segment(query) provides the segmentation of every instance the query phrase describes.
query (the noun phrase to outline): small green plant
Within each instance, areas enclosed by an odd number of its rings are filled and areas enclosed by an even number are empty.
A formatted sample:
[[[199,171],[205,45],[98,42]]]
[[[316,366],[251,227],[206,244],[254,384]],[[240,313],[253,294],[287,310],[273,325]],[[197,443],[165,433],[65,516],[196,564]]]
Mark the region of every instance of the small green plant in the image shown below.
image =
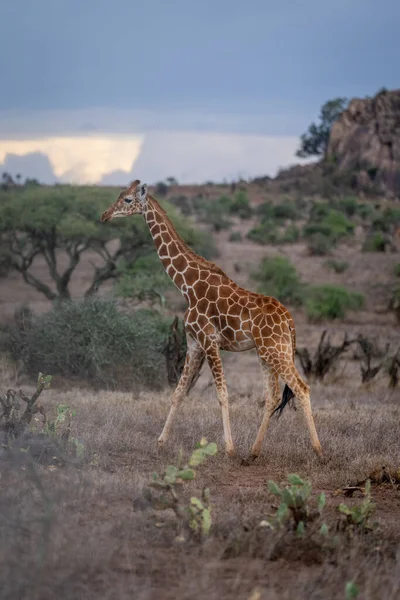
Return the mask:
[[[329,207],[326,203],[318,203],[314,204],[310,212],[308,223],[303,228],[303,236],[311,241],[318,235],[323,237],[328,240],[330,247],[334,246],[341,239],[351,234],[354,229],[354,224],[342,213]],[[324,253],[320,252],[321,256]]]
[[[241,242],[242,240],[242,234],[238,231],[234,231],[230,234],[229,239],[229,241],[232,242]]]
[[[181,531],[185,529],[198,539],[202,539],[209,534],[211,523],[210,493],[208,488],[203,488],[201,498],[192,496],[189,503],[185,504],[179,492],[184,482],[194,480],[196,474],[194,468],[200,465],[210,456],[214,456],[217,452],[217,445],[213,443],[208,443],[206,439],[202,438],[186,464],[182,466],[182,458],[180,454],[177,465],[169,465],[162,474],[153,473],[152,479],[148,487],[143,490],[144,499],[156,510],[164,510],[169,509],[173,510],[178,519]],[[156,489],[159,493],[155,496],[150,488]]]
[[[344,272],[348,269],[349,265],[349,263],[345,261],[339,261],[334,259],[330,259],[325,262],[326,266],[334,271],[339,274]]]
[[[277,244],[279,241],[279,233],[277,229],[274,221],[270,220],[265,220],[258,226],[250,230],[247,235],[247,238],[257,243],[265,245],[268,244]]]
[[[122,261],[118,267],[118,271],[120,275],[115,287],[115,292],[117,296],[130,297],[140,301],[158,301],[161,307],[165,307],[165,294],[169,289],[173,289],[173,283],[166,273],[161,262],[156,253],[151,253],[138,258],[133,262]]]
[[[387,237],[382,231],[378,231],[374,233],[368,238],[367,238],[363,245],[362,250],[364,252],[385,252],[388,241]]]
[[[271,257],[272,258],[265,257],[261,262],[258,270],[251,275],[252,279],[258,282],[258,286],[257,291],[266,295],[275,297],[282,302],[287,302],[296,305],[300,305],[303,299],[302,288],[299,277],[295,268],[286,257],[281,256]]]
[[[364,304],[364,296],[360,293],[351,291],[342,286],[331,284],[316,286],[308,286],[306,294],[305,307],[308,318],[311,320],[317,321],[326,319],[331,320],[344,318],[348,310],[360,310]]]
[[[320,516],[326,502],[325,494],[321,492],[316,499],[316,508],[310,502],[312,490],[310,482],[304,480],[296,474],[291,474],[287,477],[289,485],[282,488],[273,480],[268,481],[268,488],[270,492],[280,500],[280,504],[274,517],[272,522],[267,522],[273,529],[282,527],[284,524],[295,530],[298,537],[302,537],[308,524]],[[327,525],[323,524],[319,532],[323,535],[327,535],[328,531]]]
[[[345,600],[354,600],[358,597],[359,593],[359,586],[350,580],[349,582],[346,582],[345,591]]]
[[[361,503],[350,507],[343,503],[338,506],[338,510],[343,516],[341,523],[342,528],[352,533],[356,530],[361,531],[366,531],[374,529],[375,524],[370,525],[370,519],[375,510],[376,505],[371,498],[371,482],[368,478],[365,485],[365,497]]]
[[[325,256],[330,254],[334,244],[329,236],[319,232],[309,236],[307,245],[310,255],[315,256]]]
[[[61,439],[65,447],[67,447],[71,444],[74,449],[75,454],[78,458],[82,458],[84,454],[84,444],[77,439],[77,438],[70,435],[71,431],[71,424],[72,418],[76,416],[76,411],[71,409],[66,403],[58,405],[55,419],[46,423],[44,430],[50,436]]]
[[[280,239],[280,242],[284,244],[285,243],[293,243],[297,242],[300,238],[300,232],[298,228],[294,225],[289,225],[285,230],[282,235]]]
[[[244,191],[240,191],[236,193],[236,194],[231,204],[230,209],[230,213],[238,216],[242,219],[246,219],[252,217],[252,209],[250,205],[247,193]]]

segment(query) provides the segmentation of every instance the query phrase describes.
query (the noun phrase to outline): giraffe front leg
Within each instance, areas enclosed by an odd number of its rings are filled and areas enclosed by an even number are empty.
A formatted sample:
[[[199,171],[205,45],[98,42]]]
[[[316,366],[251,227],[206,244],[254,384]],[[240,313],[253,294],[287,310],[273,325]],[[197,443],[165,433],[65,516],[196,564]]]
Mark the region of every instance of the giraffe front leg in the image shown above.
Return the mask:
[[[212,373],[216,387],[219,404],[220,404],[222,413],[223,427],[226,453],[232,457],[235,453],[231,432],[229,414],[229,407],[227,387],[223,371],[223,367],[218,346],[214,341],[206,351],[206,357]]]
[[[197,341],[196,341],[188,335],[187,338],[187,352],[184,367],[178,384],[172,396],[171,407],[163,429],[158,441],[159,448],[164,445],[168,438],[171,427],[177,408],[181,404],[189,389],[193,380],[204,361],[204,351]]]
[[[260,358],[260,362],[263,373],[265,392],[265,408],[262,422],[258,431],[256,439],[251,450],[250,460],[253,460],[259,456],[266,430],[268,426],[273,411],[280,401],[280,394],[278,376],[264,360]]]

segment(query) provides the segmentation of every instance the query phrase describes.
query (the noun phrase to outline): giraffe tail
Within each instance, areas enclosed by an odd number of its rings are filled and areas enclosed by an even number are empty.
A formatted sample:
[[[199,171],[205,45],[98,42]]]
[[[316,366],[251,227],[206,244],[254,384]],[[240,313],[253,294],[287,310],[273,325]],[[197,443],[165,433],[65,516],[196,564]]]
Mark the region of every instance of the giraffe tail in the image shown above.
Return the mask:
[[[278,412],[278,418],[280,417],[282,412],[285,407],[295,395],[292,391],[286,383],[283,392],[282,399],[279,405],[275,409],[272,414]],[[292,348],[293,364],[295,360],[296,342],[296,337],[294,323],[292,319],[289,325],[292,341]]]
[[[282,398],[282,399],[280,403],[275,409],[272,414],[278,412],[278,418],[279,418],[284,408],[295,395],[294,394],[287,384],[286,383],[283,391]]]

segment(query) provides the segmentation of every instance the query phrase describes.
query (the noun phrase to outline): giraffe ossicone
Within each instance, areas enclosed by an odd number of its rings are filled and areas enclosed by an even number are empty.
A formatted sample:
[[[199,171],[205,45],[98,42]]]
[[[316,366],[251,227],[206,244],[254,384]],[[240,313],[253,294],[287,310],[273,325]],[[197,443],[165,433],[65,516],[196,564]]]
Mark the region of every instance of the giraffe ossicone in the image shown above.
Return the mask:
[[[167,273],[186,299],[188,306],[184,319],[187,341],[187,353],[181,377],[172,397],[171,407],[158,442],[161,446],[167,441],[175,415],[204,361],[207,360],[213,376],[221,409],[226,453],[234,454],[230,424],[228,396],[220,353],[220,349],[237,352],[256,348],[264,378],[266,397],[264,415],[251,451],[253,459],[259,455],[272,412],[281,411],[293,396],[297,398],[308,428],[313,449],[322,458],[322,451],[315,426],[310,403],[310,388],[297,371],[294,361],[295,353],[295,326],[291,314],[277,299],[243,289],[232,280],[216,264],[195,253],[178,234],[163,208],[148,192],[146,185],[137,180],[120,193],[117,199],[101,216],[102,222],[138,214],[144,215],[160,259]],[[286,385],[281,401],[279,388],[279,376]]]

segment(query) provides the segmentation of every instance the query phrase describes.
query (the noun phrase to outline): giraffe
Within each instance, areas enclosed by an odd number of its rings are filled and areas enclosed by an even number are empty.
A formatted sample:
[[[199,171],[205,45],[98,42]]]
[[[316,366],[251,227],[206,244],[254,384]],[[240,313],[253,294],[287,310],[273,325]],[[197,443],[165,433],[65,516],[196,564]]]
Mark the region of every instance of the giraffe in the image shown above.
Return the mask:
[[[249,458],[254,459],[259,455],[267,427],[273,412],[280,412],[293,396],[297,398],[308,428],[312,446],[317,455],[322,458],[322,451],[315,426],[311,408],[309,386],[300,376],[294,364],[295,350],[295,326],[291,314],[277,299],[246,290],[235,283],[216,264],[203,258],[190,249],[176,231],[166,213],[154,197],[149,194],[147,186],[136,179],[130,186],[121,192],[116,200],[101,216],[101,222],[137,214],[144,215],[160,259],[167,273],[186,300],[188,307],[184,316],[184,321],[187,340],[187,352],[181,377],[172,396],[170,409],[163,429],[158,439],[159,446],[163,446],[168,438],[175,415],[204,361],[208,362],[213,377],[222,414],[225,450],[228,455],[235,455],[231,431],[227,388],[220,354],[220,350],[239,352],[256,348],[263,375],[265,390],[265,405],[263,417]],[[279,376],[286,383],[281,401],[279,387]]]

